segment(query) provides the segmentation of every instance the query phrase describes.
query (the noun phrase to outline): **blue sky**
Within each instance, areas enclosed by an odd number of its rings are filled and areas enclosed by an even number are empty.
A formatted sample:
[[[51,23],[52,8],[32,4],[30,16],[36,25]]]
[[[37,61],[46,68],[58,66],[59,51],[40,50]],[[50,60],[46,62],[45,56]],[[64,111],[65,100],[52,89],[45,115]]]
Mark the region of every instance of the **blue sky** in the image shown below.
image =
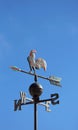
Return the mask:
[[[47,62],[47,70],[45,73],[42,69],[36,72],[47,77],[51,75],[56,75],[54,76],[62,77],[62,81],[61,83],[63,87],[61,88],[52,85],[47,81],[38,78],[38,82],[43,86],[44,90],[41,99],[50,98],[50,94],[58,92],[60,97],[60,104],[55,106],[51,105],[49,109],[53,110],[49,113],[46,112],[44,107],[38,105],[38,129],[41,130],[69,130],[67,129],[74,130],[78,130],[78,84],[77,80],[78,70],[78,0],[54,0],[56,1],[50,0],[38,0],[40,1],[34,0],[12,0],[14,1],[8,0],[0,0],[0,129],[5,130],[5,129],[10,130],[15,130],[19,129],[28,130],[33,130],[33,105],[25,106],[22,107],[22,111],[18,111],[14,112],[13,109],[14,108],[13,104],[15,99],[19,99],[19,91],[23,91],[27,93],[27,97],[31,97],[28,90],[30,85],[34,82],[33,77],[18,72],[14,72],[8,68],[10,66],[15,65],[29,72],[29,67],[27,61],[27,57],[31,49],[36,49],[37,51],[36,58],[40,57],[44,58]]]

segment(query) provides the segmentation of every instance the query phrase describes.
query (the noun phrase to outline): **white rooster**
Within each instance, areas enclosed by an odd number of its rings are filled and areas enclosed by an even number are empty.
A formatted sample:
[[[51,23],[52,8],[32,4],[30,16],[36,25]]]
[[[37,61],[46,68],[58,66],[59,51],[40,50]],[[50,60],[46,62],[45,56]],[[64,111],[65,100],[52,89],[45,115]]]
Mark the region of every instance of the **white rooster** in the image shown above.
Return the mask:
[[[30,70],[31,73],[33,69],[35,73],[35,69],[38,69],[43,68],[46,72],[47,64],[45,60],[41,58],[35,59],[35,53],[38,51],[34,50],[31,50],[28,57],[27,58],[29,64]]]

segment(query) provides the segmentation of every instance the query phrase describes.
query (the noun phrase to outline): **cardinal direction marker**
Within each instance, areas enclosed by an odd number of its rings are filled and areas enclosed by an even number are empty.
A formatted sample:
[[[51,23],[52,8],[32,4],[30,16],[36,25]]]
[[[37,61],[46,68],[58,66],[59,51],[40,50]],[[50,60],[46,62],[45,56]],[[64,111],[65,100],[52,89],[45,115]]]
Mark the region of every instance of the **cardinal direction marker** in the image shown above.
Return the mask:
[[[14,111],[19,110],[21,110],[21,100],[20,99],[18,100],[14,100]]]
[[[49,81],[50,83],[50,84],[61,87],[60,81],[61,83],[62,78],[57,77],[53,76],[49,76],[49,77],[50,78],[39,75],[36,74],[31,72],[28,72],[19,68],[15,66],[11,66],[10,68],[15,71],[17,71],[27,74],[34,76],[34,79],[36,82],[38,77]]]
[[[40,100],[37,98],[34,99],[34,96],[33,99],[26,97],[26,93],[21,91],[20,94],[20,99],[18,100],[14,100],[14,111],[21,110],[22,110],[21,106],[24,105],[34,104],[34,103],[44,106],[46,111],[49,112],[51,112],[50,108],[50,104],[54,105],[59,104],[59,98],[58,100],[59,96],[58,93],[51,94],[51,98],[49,99]],[[31,91],[35,90],[34,88],[33,88],[29,88],[33,90],[28,90],[32,93]],[[35,92],[37,96],[36,90],[37,91],[38,88],[37,87]],[[36,85],[38,84],[33,83]],[[33,86],[32,85],[32,87],[33,87]],[[43,102],[44,102],[44,103],[43,104]]]

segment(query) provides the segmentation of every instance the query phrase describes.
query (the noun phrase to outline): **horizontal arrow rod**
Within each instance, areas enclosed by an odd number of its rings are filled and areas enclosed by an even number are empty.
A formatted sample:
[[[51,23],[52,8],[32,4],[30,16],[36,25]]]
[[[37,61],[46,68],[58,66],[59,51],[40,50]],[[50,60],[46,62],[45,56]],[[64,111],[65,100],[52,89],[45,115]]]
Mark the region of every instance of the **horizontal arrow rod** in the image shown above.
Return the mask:
[[[11,66],[10,68],[15,71],[17,71],[27,74],[41,78],[46,79],[44,80],[49,80],[51,84],[58,86],[62,87],[61,86],[60,84],[61,78],[57,78],[53,76],[50,76],[49,78],[39,75],[37,75],[37,74],[25,71],[15,66]]]

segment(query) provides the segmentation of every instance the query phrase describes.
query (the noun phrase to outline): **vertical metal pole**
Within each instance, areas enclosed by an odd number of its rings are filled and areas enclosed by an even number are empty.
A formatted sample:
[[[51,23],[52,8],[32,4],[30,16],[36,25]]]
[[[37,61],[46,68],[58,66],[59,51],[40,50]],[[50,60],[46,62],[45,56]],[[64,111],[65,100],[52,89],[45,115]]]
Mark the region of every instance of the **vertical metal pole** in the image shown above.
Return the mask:
[[[38,103],[34,102],[34,130],[38,130],[37,127],[37,104]]]

